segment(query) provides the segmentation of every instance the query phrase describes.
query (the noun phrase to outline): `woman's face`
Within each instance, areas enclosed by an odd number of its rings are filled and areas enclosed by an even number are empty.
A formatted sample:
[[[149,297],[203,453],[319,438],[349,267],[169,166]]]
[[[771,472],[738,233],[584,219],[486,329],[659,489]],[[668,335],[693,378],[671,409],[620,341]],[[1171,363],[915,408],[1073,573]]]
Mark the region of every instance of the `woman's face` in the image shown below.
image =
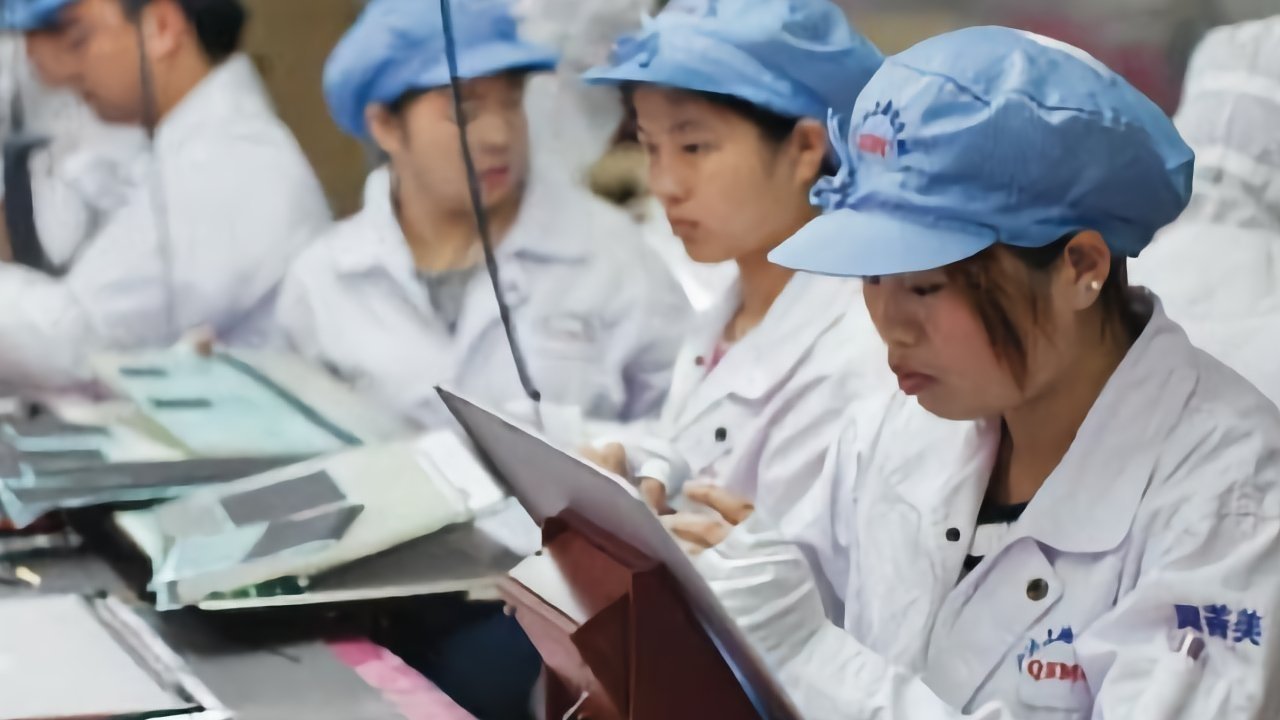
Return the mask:
[[[386,152],[401,183],[429,196],[436,206],[457,211],[470,211],[471,205],[452,91],[444,87],[413,98],[397,116],[378,106],[369,112],[370,129],[376,142]],[[468,140],[482,192],[482,202],[487,210],[519,198],[528,174],[528,134],[523,102],[524,80],[523,75],[503,75],[469,80],[463,84],[463,111],[467,121]]]
[[[640,86],[633,96],[640,140],[649,159],[649,183],[652,193],[662,204],[673,229],[694,261],[716,263],[767,252],[794,232],[797,217],[808,209],[808,191],[821,165],[822,149],[816,153],[797,150],[790,141],[780,146],[769,141],[751,120],[694,94],[660,87]]]
[[[985,282],[979,292],[1002,294],[1010,331],[1020,337],[1025,348],[1025,369],[1021,382],[994,347],[982,318],[956,276],[943,269],[866,279],[863,293],[871,317],[887,346],[890,365],[903,391],[916,397],[923,408],[945,419],[965,420],[999,416],[1044,393],[1058,377],[1064,377],[1078,349],[1091,343],[1081,334],[1078,293],[1067,277],[1068,269],[1059,268],[1033,278],[1031,270],[1008,253],[993,248],[994,269],[1000,272],[1001,282]],[[1039,308],[1033,315],[1031,294],[1036,293]]]

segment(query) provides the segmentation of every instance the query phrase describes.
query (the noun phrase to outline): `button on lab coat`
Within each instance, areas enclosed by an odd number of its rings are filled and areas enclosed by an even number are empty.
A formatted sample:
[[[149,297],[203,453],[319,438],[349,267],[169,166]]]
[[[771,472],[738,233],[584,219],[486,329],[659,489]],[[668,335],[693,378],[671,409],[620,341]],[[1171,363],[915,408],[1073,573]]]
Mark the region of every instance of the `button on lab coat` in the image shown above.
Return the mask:
[[[28,388],[63,388],[87,379],[86,358],[95,351],[154,347],[174,342],[187,330],[206,325],[230,345],[255,345],[269,341],[275,292],[291,258],[331,220],[322,189],[295,140],[274,113],[249,58],[238,54],[220,64],[164,119],[158,129],[154,152],[128,201],[87,244],[64,279],[55,279],[23,267],[0,264],[0,384]],[[160,222],[167,225],[168,233],[158,232]]]
[[[1178,128],[1196,152],[1195,186],[1190,205],[1180,218],[1158,235],[1152,246],[1130,264],[1130,279],[1153,289],[1163,299],[1170,316],[1183,325],[1194,343],[1219,358],[1257,385],[1274,402],[1280,403],[1280,364],[1277,360],[1276,339],[1280,329],[1280,131],[1275,122],[1280,113],[1280,15],[1268,19],[1215,29],[1206,37],[1191,61],[1183,104],[1176,117]]]
[[[687,301],[660,261],[642,246],[636,226],[627,216],[551,172],[531,179],[518,219],[496,248],[505,297],[535,385],[548,403],[577,407],[590,418],[629,420],[657,415],[668,390],[673,360],[689,314]],[[370,175],[361,212],[332,229],[300,258],[286,281],[279,305],[279,322],[298,353],[323,364],[375,400],[424,427],[443,427],[453,423],[434,389],[439,383],[500,409],[528,410],[502,326],[489,277],[480,271],[470,279],[456,331],[451,334],[432,308],[391,205],[389,174],[385,168]]]
[[[798,273],[791,279],[760,324],[730,348],[716,367],[707,372],[718,341],[741,303],[741,291],[736,282],[715,305],[700,315],[678,356],[669,399],[657,425],[631,431],[635,437],[623,439],[636,474],[657,476],[675,494],[686,477],[721,485],[779,516],[786,512],[819,475],[827,450],[839,431],[839,420],[857,395],[891,386],[883,344],[867,316],[859,281]]]
[[[1180,718],[1239,720],[1280,717],[1280,670],[1274,621],[1280,600],[1280,412],[1238,376],[1188,343],[1185,334],[1158,309],[1090,411],[1069,451],[1013,527],[1004,545],[959,580],[1000,440],[999,422],[959,423],[937,419],[898,393],[856,407],[822,481],[791,517],[788,531],[817,559],[830,610],[843,619],[843,630],[823,621],[802,647],[771,658],[805,718],[906,720],[972,717],[988,720],[1144,720],[1136,705],[1154,683],[1165,681],[1188,694]],[[766,599],[785,592],[756,577],[740,589],[723,589],[723,598],[763,648],[787,644],[758,619]],[[1176,633],[1199,630],[1207,643],[1199,671],[1186,682],[1155,670]]]

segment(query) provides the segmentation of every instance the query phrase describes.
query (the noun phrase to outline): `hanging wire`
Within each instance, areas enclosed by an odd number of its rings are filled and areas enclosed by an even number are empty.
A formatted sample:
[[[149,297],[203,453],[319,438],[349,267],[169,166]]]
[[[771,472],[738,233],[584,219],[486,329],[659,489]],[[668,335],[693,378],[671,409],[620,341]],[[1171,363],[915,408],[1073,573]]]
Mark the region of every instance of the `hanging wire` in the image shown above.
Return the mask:
[[[450,0],[439,0],[445,44],[446,56],[454,105],[471,202],[484,254],[487,271],[495,294],[500,317],[523,392],[537,405],[541,400],[541,395],[534,384],[510,317],[510,309],[504,298],[500,278],[499,269],[491,237],[487,214],[482,203],[482,192],[470,147],[463,98],[462,82],[459,76],[456,45],[451,4]]]

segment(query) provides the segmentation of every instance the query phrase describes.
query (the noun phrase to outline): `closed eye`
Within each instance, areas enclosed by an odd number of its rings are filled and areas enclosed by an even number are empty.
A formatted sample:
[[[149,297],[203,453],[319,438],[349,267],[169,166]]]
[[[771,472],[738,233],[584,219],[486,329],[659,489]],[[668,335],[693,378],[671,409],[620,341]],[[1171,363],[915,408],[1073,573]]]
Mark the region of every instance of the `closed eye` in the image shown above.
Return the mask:
[[[940,284],[932,284],[928,285],[914,286],[909,289],[915,294],[920,297],[926,297],[934,294],[943,289],[944,285]]]

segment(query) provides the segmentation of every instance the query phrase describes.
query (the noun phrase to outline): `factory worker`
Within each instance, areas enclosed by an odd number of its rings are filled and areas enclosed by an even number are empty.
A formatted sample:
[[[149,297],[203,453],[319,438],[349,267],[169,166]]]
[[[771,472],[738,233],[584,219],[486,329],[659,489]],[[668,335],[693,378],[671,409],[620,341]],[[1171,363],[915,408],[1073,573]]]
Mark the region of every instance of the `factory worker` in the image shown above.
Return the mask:
[[[675,0],[637,35],[622,38],[610,63],[586,74],[589,82],[624,85],[649,159],[650,184],[689,254],[696,262],[736,262],[739,278],[685,336],[668,402],[657,426],[623,436],[627,466],[620,466],[618,448],[587,454],[612,469],[636,477],[655,506],[689,477],[715,483],[784,513],[816,478],[848,403],[861,392],[887,385],[883,346],[860,303],[860,281],[797,273],[767,261],[768,253],[819,214],[809,195],[828,158],[827,109],[846,116],[862,87],[884,60],[877,48],[850,27],[841,11],[828,0]]]
[[[68,268],[83,245],[128,199],[133,173],[144,152],[146,139],[139,127],[102,123],[86,103],[67,88],[74,74],[74,56],[63,33],[58,32],[57,12],[29,13],[38,3],[10,1],[0,13],[0,68],[0,123],[0,141],[7,143],[31,142],[34,147],[26,162],[32,196],[30,208],[46,263],[42,267],[59,272]],[[3,181],[0,181],[0,211],[6,211]],[[17,127],[19,119],[10,115],[22,114],[22,128]]]
[[[0,383],[21,389],[66,389],[87,380],[87,360],[94,352],[166,346],[196,327],[207,327],[232,346],[261,344],[270,340],[275,292],[290,259],[330,218],[321,187],[293,137],[275,115],[250,60],[237,52],[245,14],[238,0],[77,0],[58,4],[57,32],[65,34],[72,55],[68,84],[105,122],[128,123],[154,129],[154,141],[125,204],[80,248],[65,275],[57,278],[26,267],[0,264]]]
[[[1274,120],[1280,115],[1280,15],[1212,30],[1191,58],[1183,102],[1174,121],[1197,154],[1197,166],[1191,202],[1179,220],[1159,234],[1152,246],[1132,268],[1132,279],[1159,294],[1170,316],[1185,327],[1192,341],[1245,376],[1275,402],[1280,403],[1280,363],[1276,363],[1275,338],[1280,331],[1280,128]]]
[[[325,91],[334,119],[348,134],[374,142],[390,159],[367,179],[363,210],[326,233],[291,269],[280,301],[279,320],[297,351],[323,364],[377,401],[425,428],[452,424],[434,388],[443,383],[498,407],[521,413],[530,409],[503,328],[472,209],[446,59],[442,20],[438,5],[417,0],[373,0],[336,48],[325,68]],[[643,247],[633,221],[561,174],[531,166],[522,93],[527,74],[554,67],[554,54],[519,38],[507,3],[500,0],[458,0],[453,8],[463,109],[506,302],[534,384],[547,403],[579,409],[587,417],[624,421],[656,414],[665,398],[675,354],[688,314],[687,301],[660,261]]]
[[[1073,47],[1019,31],[988,27],[949,32],[890,58],[865,88],[843,128],[854,164],[834,212],[817,219],[771,255],[780,264],[811,272],[863,277],[866,306],[885,341],[901,390],[853,406],[823,479],[783,528],[721,492],[695,492],[727,518],[724,524],[677,516],[668,522],[685,541],[708,547],[696,560],[721,600],[771,666],[806,720],[908,719],[1055,720],[1257,719],[1280,717],[1280,687],[1273,620],[1280,611],[1280,411],[1237,374],[1193,345],[1151,294],[1127,286],[1126,263],[1184,208],[1190,194],[1193,154],[1158,107],[1097,61]]]

